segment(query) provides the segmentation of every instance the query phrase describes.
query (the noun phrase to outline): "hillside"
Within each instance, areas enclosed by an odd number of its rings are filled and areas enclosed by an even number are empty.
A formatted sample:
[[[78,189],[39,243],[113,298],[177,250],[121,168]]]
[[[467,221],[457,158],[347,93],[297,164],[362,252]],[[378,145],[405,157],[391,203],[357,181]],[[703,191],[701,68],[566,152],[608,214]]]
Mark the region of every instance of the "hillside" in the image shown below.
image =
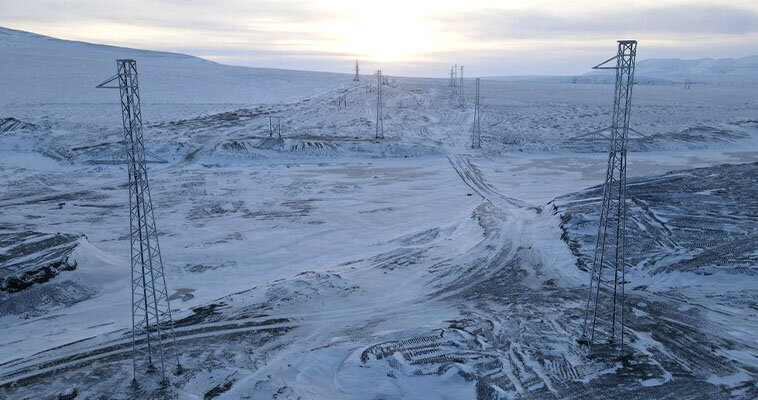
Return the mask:
[[[728,84],[734,84],[745,83],[754,84],[758,83],[758,55],[739,58],[724,58],[720,59],[704,58],[691,60],[675,59],[646,59],[638,60],[636,64],[635,76],[637,81],[643,83],[680,83],[688,80],[699,83]],[[614,78],[612,71],[597,71],[593,70],[577,76],[561,75],[536,75],[487,77],[487,79],[494,80],[518,82],[544,82],[571,83],[576,77],[579,83],[612,83]]]
[[[143,101],[155,103],[232,103],[291,102],[335,86],[346,75],[298,71],[227,66],[199,58],[182,54],[142,50],[63,40],[11,29],[0,27],[0,89],[0,103],[75,103],[114,102],[114,94],[94,87],[116,72],[115,58],[132,58],[137,60]]]

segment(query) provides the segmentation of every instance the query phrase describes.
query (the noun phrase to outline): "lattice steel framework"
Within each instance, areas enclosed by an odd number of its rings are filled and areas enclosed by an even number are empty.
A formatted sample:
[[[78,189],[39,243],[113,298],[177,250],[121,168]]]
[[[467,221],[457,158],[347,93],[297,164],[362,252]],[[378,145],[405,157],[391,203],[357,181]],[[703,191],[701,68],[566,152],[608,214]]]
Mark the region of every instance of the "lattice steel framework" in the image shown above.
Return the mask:
[[[282,116],[268,116],[269,122],[269,137],[271,138],[277,135],[280,139],[282,138],[281,129],[281,124]]]
[[[456,83],[455,78],[455,66],[451,66],[450,73],[450,77],[448,86],[451,87],[455,87]]]
[[[463,75],[463,66],[460,66],[459,85],[458,89],[459,93],[459,101],[463,106],[464,100]]]
[[[375,139],[384,139],[383,120],[383,104],[382,91],[383,93],[382,84],[383,80],[382,75],[382,71],[378,70],[376,74],[377,76],[377,96],[376,119],[376,128]]]
[[[626,185],[627,147],[634,75],[637,42],[633,40],[618,41],[618,54],[593,68],[596,69],[616,69],[616,78],[607,169],[607,173],[603,188],[603,195],[589,288],[587,298],[581,342],[587,344],[590,348],[601,339],[612,345],[619,344],[622,353],[624,346],[625,310],[624,298],[625,272],[625,229],[626,215],[625,192]],[[613,60],[617,61],[615,66],[604,66]]]
[[[474,111],[474,119],[472,133],[472,148],[476,149],[481,148],[480,125],[481,120],[480,105],[480,78],[475,78],[475,88]]]
[[[357,82],[360,81],[359,72],[359,64],[357,59],[355,62],[355,72],[353,81]]]
[[[347,105],[347,100],[346,102],[348,90],[344,89],[343,89],[339,91],[337,98],[337,106],[340,107],[344,106],[345,108]]]
[[[460,82],[458,85],[459,90],[461,94],[462,97],[463,95],[463,65],[461,65],[461,73],[458,77],[458,78]]]
[[[136,384],[138,373],[154,372],[156,358],[159,364],[162,382],[167,383],[166,366],[169,359],[173,359],[177,366],[177,372],[181,371],[176,344],[166,282],[150,192],[146,165],[136,61],[128,59],[118,59],[117,64],[117,74],[96,87],[101,88],[119,88],[123,128],[126,145],[127,164],[129,185],[129,202],[131,257],[133,378]],[[170,340],[173,357],[168,354],[169,349],[167,345]],[[115,82],[119,86],[109,86]]]

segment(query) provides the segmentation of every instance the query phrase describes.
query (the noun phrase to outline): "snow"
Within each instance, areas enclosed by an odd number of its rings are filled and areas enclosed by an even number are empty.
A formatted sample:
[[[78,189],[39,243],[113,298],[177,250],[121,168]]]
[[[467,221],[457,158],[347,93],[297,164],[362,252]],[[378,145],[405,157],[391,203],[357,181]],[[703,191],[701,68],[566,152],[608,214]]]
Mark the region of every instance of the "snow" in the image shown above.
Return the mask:
[[[688,81],[695,85],[758,86],[758,55],[737,58],[728,58],[714,59],[710,58],[692,59],[637,59],[635,66],[635,81],[643,84],[662,85],[680,85]],[[570,83],[576,81],[580,83],[613,83],[615,78],[613,71],[590,71],[577,76],[559,75],[526,75],[486,77],[489,79],[507,81]]]
[[[741,383],[752,379],[746,372],[741,372],[725,376],[713,376],[707,379],[708,381],[714,384],[719,385],[724,385],[732,387],[736,386]]]
[[[566,242],[553,199],[601,183],[607,155],[601,145],[567,139],[607,124],[611,86],[483,81],[483,150],[470,150],[471,107],[458,108],[444,80],[393,77],[385,90],[386,140],[373,140],[374,92],[367,92],[368,75],[357,86],[350,75],[228,67],[188,56],[66,42],[2,28],[0,40],[0,115],[34,125],[0,132],[0,230],[84,234],[72,254],[78,268],[55,277],[49,284],[89,294],[34,312],[0,316],[0,395],[50,398],[76,387],[83,397],[140,398],[131,390],[129,277],[125,169],[108,161],[122,149],[117,93],[93,89],[113,73],[115,57],[135,57],[140,72],[146,144],[156,163],[149,164],[152,195],[185,374],[171,377],[174,398],[299,398],[562,398],[598,386],[598,398],[630,394],[657,399],[665,390],[720,395],[719,385],[738,386],[755,377],[755,324],[750,304],[710,297],[720,292],[735,296],[753,289],[755,277],[673,271],[666,274],[632,274],[632,295],[634,365],[589,358],[578,344],[587,278]],[[632,124],[655,139],[641,143],[629,155],[629,177],[645,177],[682,169],[758,161],[755,90],[737,87],[697,87],[685,92],[676,87],[636,86]],[[282,139],[268,139],[268,114],[284,115]],[[694,349],[662,339],[668,330],[693,339]],[[729,325],[730,331],[714,338],[715,351],[699,339]],[[348,106],[338,107],[333,98],[341,88],[348,88]],[[734,397],[749,396],[756,389],[739,387]],[[667,213],[653,212],[655,217],[668,224]],[[26,376],[26,385],[9,385]],[[705,188],[697,196],[717,195]],[[686,350],[705,356],[704,363]]]

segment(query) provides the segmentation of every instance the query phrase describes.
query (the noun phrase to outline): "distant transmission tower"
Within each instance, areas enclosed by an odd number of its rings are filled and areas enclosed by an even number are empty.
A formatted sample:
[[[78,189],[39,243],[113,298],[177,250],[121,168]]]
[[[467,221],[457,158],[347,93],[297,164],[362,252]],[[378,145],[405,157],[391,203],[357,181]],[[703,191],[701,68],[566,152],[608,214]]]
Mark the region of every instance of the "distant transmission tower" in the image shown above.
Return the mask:
[[[384,139],[383,124],[383,115],[382,92],[383,92],[382,88],[383,80],[382,75],[382,71],[378,69],[377,74],[377,99],[376,122],[376,130],[375,139]]]
[[[629,126],[637,42],[633,40],[618,41],[618,54],[593,68],[596,69],[616,69],[616,77],[609,152],[606,177],[603,188],[603,195],[589,288],[586,305],[581,343],[587,344],[590,348],[599,340],[604,339],[611,345],[620,344],[620,351],[623,352],[624,342],[625,314],[624,292],[625,278],[625,236],[626,206],[625,201],[627,141]],[[603,66],[616,59],[616,66]]]
[[[280,139],[282,138],[281,131],[281,122],[282,116],[268,116],[269,122],[269,137],[271,138],[275,135],[277,135]]]
[[[171,340],[177,372],[181,372],[165,278],[147,175],[136,62],[129,59],[118,59],[117,64],[117,74],[96,87],[101,88],[119,88],[120,95],[123,129],[126,143],[127,165],[129,180],[129,194],[131,261],[132,313],[133,381],[136,385],[138,373],[154,372],[156,358],[159,364],[163,384],[167,382],[165,360],[168,360],[166,341]],[[119,86],[108,86],[117,81]]]
[[[357,82],[360,81],[359,74],[359,64],[357,59],[355,62],[355,73],[353,81]]]
[[[461,94],[463,91],[463,66],[460,66],[460,75],[459,77],[460,83],[459,85]]]
[[[461,106],[465,105],[464,95],[463,78],[463,66],[460,66],[460,73],[459,80],[460,82],[458,90],[459,92],[459,102]]]
[[[475,91],[474,114],[474,120],[472,132],[472,148],[476,149],[481,148],[480,127],[480,121],[481,117],[480,110],[480,78],[475,78]]]
[[[342,106],[346,107],[347,105],[347,93],[348,93],[347,89],[342,89],[338,95],[338,106]]]
[[[451,87],[455,87],[455,66],[451,66],[450,73],[450,77],[448,86]]]

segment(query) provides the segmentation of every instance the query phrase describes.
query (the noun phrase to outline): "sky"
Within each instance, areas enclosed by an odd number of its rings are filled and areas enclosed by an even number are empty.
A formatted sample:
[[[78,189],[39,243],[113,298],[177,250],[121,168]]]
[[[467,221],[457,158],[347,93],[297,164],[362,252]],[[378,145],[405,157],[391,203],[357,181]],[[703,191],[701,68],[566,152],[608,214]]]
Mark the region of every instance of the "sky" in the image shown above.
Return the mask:
[[[624,1],[548,0],[456,0],[384,0],[380,1],[332,0],[124,0],[117,2],[94,0],[0,0],[0,26],[61,38],[137,48],[185,53],[232,65],[340,72],[350,72],[357,58],[366,73],[380,67],[391,75],[440,77],[448,74],[452,64],[464,65],[467,76],[520,75],[571,75],[585,72],[593,65],[615,54],[616,39],[638,39],[638,59],[665,58],[741,57],[758,53],[758,0],[628,0]]]

